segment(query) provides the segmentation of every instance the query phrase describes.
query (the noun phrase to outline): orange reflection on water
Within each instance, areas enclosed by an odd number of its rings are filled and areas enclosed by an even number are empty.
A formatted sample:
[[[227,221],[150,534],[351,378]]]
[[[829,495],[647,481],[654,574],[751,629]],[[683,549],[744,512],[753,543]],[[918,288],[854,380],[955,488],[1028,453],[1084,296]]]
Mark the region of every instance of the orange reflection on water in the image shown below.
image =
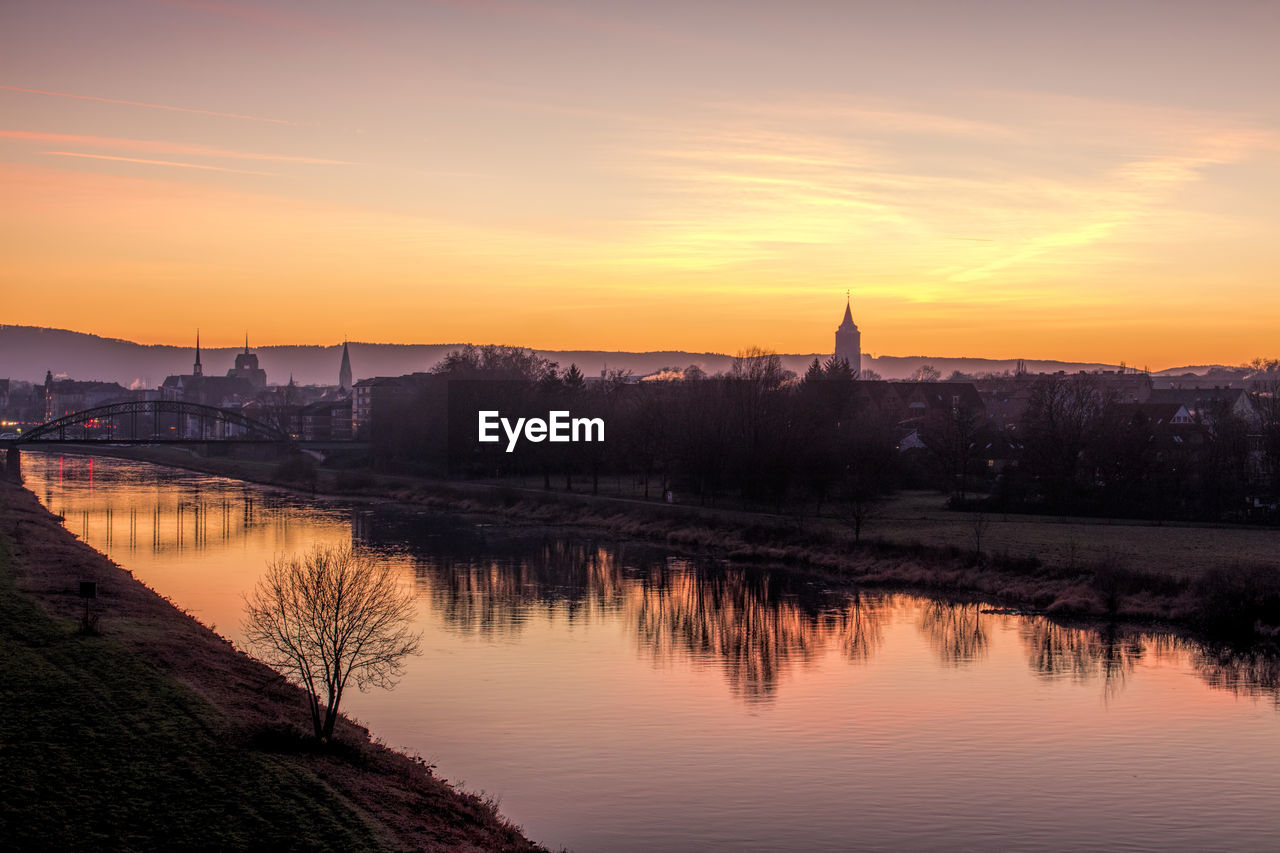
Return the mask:
[[[1141,847],[1269,849],[1280,835],[1280,818],[1270,806],[1280,794],[1275,768],[1280,760],[1280,668],[1272,656],[1210,650],[1180,638],[1103,626],[1084,628],[987,611],[978,604],[832,589],[796,573],[689,559],[649,547],[528,529],[505,530],[435,513],[400,515],[319,502],[224,480],[101,459],[92,492],[81,460],[67,457],[64,478],[55,478],[51,459],[23,458],[29,484],[71,529],[169,597],[238,641],[241,598],[274,555],[345,540],[399,566],[418,594],[425,649],[395,691],[350,695],[349,710],[391,743],[422,753],[447,775],[502,796],[503,811],[543,843],[582,850],[717,849],[1032,849]]]

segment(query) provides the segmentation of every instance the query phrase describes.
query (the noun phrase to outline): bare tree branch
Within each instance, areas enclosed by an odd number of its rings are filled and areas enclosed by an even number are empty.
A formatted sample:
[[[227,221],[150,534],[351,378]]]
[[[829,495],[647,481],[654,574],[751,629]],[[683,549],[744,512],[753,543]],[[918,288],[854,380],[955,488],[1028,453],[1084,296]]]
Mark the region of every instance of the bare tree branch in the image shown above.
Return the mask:
[[[410,630],[415,609],[413,594],[401,590],[396,572],[389,566],[360,557],[347,548],[317,548],[306,555],[273,559],[252,593],[246,597],[245,637],[263,660],[304,687],[308,693],[313,726],[318,739],[331,738],[343,692],[350,678],[362,690],[372,686],[391,688],[403,672],[403,659],[420,651],[420,635]],[[321,695],[325,706],[321,714]]]

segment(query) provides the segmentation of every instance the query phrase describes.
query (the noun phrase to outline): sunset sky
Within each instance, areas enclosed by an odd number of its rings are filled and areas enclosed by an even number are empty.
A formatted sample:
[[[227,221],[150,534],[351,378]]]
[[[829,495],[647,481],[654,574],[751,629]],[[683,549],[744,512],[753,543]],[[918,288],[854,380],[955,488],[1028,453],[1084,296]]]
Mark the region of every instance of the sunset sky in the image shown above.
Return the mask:
[[[868,353],[1053,358],[1166,367],[1280,355],[1280,2],[784,2],[449,0],[395,3],[6,0],[0,10],[0,322],[67,328],[150,343],[188,343],[198,325],[208,345],[292,343],[479,341],[557,349],[829,351],[848,288]]]

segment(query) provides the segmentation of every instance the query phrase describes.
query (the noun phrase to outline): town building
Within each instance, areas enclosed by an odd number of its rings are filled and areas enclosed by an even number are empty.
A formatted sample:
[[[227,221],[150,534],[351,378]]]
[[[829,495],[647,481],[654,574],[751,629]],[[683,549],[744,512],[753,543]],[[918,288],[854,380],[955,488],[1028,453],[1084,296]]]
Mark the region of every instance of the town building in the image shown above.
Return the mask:
[[[49,421],[83,410],[118,402],[123,402],[139,398],[140,392],[133,392],[114,382],[82,381],[67,379],[54,379],[50,370],[46,375],[43,388],[44,408],[44,420]]]
[[[352,436],[352,402],[350,398],[338,400],[323,400],[306,405],[301,410],[301,438],[306,441],[341,441],[350,440]]]
[[[1171,388],[1155,389],[1150,392],[1149,400],[1154,403],[1177,404],[1183,406],[1194,420],[1209,423],[1216,417],[1222,414],[1232,415],[1241,419],[1251,427],[1257,427],[1260,419],[1259,413],[1250,395],[1245,389],[1224,387],[1204,388]]]
[[[444,383],[446,379],[429,373],[419,372],[396,377],[374,377],[354,382],[351,399],[351,438],[362,441],[369,440],[376,422],[381,418],[386,418],[388,408],[400,402],[408,401],[418,392],[432,383]]]
[[[256,389],[249,379],[234,374],[234,370],[224,377],[204,376],[198,332],[197,332],[195,359],[191,374],[168,375],[160,387],[161,399],[201,404],[227,408],[236,408],[254,397]],[[256,370],[256,356],[251,361],[244,364]],[[265,384],[265,372],[262,378]]]
[[[257,355],[250,352],[247,333],[246,332],[244,352],[236,356],[234,367],[226,373],[228,377],[246,380],[254,389],[260,390],[266,387],[267,379],[265,370],[260,368]]]

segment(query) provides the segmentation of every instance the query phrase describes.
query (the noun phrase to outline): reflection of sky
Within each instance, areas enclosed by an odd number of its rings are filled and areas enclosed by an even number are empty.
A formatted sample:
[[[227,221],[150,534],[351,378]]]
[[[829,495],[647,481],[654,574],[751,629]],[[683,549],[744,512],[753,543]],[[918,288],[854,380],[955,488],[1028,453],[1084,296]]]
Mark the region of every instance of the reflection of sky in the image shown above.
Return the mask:
[[[365,507],[355,512],[228,481],[98,459],[90,488],[87,459],[66,457],[60,482],[57,456],[23,455],[28,483],[69,526],[159,591],[235,638],[240,598],[272,555],[348,539],[354,516],[362,545],[399,564],[418,592],[425,649],[395,691],[349,695],[347,709],[392,744],[420,752],[450,777],[501,796],[503,810],[542,842],[581,849],[842,849],[861,845],[899,848],[1125,846],[1269,848],[1280,834],[1274,766],[1280,753],[1274,660],[1217,658],[1169,638],[1081,630],[898,595],[844,596],[790,575],[689,562],[651,549],[468,525],[438,514],[388,518]],[[160,506],[159,546],[152,530]]]

